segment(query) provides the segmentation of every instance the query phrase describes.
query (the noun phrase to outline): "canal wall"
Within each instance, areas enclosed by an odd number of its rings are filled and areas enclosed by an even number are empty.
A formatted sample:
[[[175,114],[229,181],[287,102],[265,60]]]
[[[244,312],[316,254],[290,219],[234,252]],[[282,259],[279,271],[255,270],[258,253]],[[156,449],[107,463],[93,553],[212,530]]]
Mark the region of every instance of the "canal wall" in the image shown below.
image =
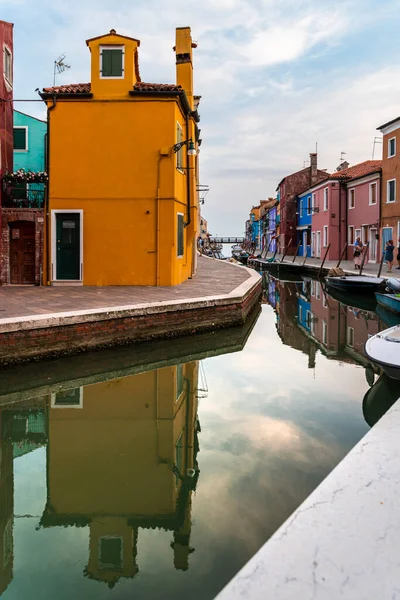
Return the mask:
[[[0,365],[76,353],[91,349],[120,345],[160,338],[168,338],[221,328],[244,323],[255,305],[259,302],[262,291],[262,279],[255,271],[230,264],[218,265],[217,285],[221,279],[221,267],[225,277],[239,269],[246,269],[246,279],[236,287],[225,293],[151,302],[141,302],[130,305],[52,313],[38,314],[0,319]]]
[[[395,600],[400,598],[400,557],[397,550],[400,536],[398,501],[400,494],[400,406],[398,401],[366,435],[245,566],[217,597],[217,600],[297,600],[301,599],[328,600],[342,598],[348,600]]]

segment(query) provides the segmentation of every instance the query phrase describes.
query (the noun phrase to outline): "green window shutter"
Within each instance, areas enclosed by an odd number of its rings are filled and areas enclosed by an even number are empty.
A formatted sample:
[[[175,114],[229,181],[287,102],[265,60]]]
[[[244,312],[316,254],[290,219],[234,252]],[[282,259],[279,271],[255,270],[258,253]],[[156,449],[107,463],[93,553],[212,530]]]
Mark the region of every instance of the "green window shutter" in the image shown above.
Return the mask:
[[[101,52],[102,58],[102,66],[101,73],[103,77],[121,77],[123,73],[123,49],[109,49],[103,48]]]
[[[24,128],[14,128],[13,132],[14,138],[14,150],[27,150],[26,139],[27,130]]]
[[[177,216],[178,220],[177,241],[177,255],[179,256],[183,256],[184,254],[184,224],[183,215],[179,214]]]

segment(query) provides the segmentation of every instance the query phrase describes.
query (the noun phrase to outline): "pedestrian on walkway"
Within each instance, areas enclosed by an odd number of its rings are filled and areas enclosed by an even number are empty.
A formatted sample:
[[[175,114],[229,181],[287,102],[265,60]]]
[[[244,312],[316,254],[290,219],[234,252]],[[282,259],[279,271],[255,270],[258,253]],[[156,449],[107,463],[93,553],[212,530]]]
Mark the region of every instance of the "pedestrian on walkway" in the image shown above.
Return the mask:
[[[395,248],[393,244],[393,240],[389,240],[386,245],[385,252],[385,262],[386,260],[388,267],[388,271],[386,272],[390,273],[392,272],[393,260],[394,257],[393,254]]]
[[[396,269],[400,269],[400,236],[398,239],[397,256],[396,258],[398,263],[398,267],[396,267]]]
[[[363,248],[363,245],[361,241],[360,237],[357,237],[354,244],[354,253],[353,251],[354,266],[356,270],[361,268],[361,260]]]

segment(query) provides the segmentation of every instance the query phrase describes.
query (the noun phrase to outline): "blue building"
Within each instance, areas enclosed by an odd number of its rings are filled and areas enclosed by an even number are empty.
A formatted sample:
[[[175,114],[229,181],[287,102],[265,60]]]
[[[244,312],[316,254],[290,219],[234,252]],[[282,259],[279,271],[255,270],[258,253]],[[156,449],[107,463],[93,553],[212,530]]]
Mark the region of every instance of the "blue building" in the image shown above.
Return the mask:
[[[267,235],[267,244],[269,251],[275,253],[277,245],[277,204],[269,210],[267,218],[268,222]]]
[[[298,253],[299,256],[310,257],[311,255],[311,243],[312,211],[312,193],[305,192],[297,197],[297,243],[301,242]]]
[[[47,126],[46,122],[21,112],[14,110],[14,171],[21,169],[37,172],[45,170],[46,156],[46,146]]]
[[[312,320],[311,307],[311,279],[304,279],[302,284],[301,291],[297,292],[297,317],[298,323],[303,329],[309,333],[311,333]]]

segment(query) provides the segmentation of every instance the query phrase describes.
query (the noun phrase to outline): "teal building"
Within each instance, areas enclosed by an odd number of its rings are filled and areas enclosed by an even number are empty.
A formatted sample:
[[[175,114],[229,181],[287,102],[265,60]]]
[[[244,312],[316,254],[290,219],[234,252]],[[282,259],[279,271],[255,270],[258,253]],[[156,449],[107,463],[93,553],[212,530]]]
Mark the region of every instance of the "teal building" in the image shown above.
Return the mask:
[[[14,141],[14,171],[21,169],[33,171],[44,171],[46,162],[46,149],[47,123],[30,115],[14,110],[14,121],[13,125]]]

